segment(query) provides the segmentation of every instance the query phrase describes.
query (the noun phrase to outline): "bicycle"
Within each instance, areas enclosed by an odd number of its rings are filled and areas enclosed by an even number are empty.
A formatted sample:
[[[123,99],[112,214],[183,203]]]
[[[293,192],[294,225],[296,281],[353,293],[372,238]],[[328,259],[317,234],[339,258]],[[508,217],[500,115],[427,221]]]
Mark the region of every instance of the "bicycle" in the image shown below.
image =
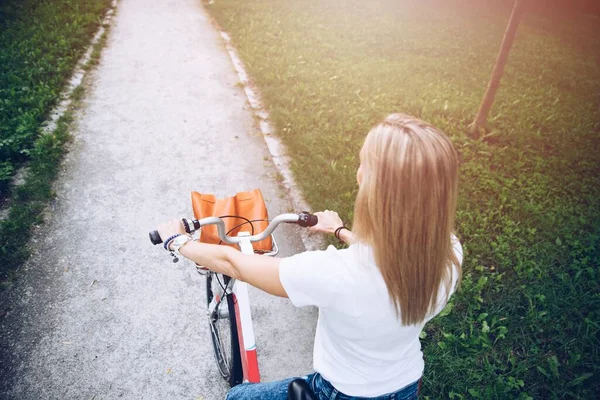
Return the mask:
[[[215,358],[221,375],[228,383],[232,387],[243,382],[260,383],[257,353],[248,295],[247,284],[227,276],[203,269],[197,266],[200,273],[206,275],[207,312]],[[252,243],[261,241],[270,236],[273,244],[270,252],[260,254],[267,256],[275,256],[279,250],[272,233],[282,223],[293,223],[305,228],[316,225],[318,221],[317,217],[307,212],[302,212],[298,214],[282,214],[272,219],[267,227],[263,232],[254,235],[252,222],[242,217],[229,216],[217,217],[209,217],[198,220],[183,218],[182,222],[186,232],[192,235],[204,226],[211,225],[216,225],[220,240],[224,243],[237,245],[242,253],[249,254],[255,254]],[[223,218],[239,218],[247,221],[226,232]],[[246,224],[250,224],[253,232],[241,231],[236,237],[227,236],[230,232]],[[149,234],[151,242],[155,245],[164,242],[156,230]]]

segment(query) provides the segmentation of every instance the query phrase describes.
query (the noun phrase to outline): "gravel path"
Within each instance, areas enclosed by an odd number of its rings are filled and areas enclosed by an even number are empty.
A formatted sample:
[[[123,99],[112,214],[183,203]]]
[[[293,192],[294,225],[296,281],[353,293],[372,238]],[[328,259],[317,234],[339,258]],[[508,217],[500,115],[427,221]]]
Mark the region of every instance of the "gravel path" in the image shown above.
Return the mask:
[[[191,215],[190,190],[212,192],[222,196],[259,186],[268,202],[271,215],[290,211],[289,201],[277,183],[275,171],[221,41],[198,0],[121,0],[100,65],[90,78],[86,99],[78,114],[73,143],[57,185],[57,200],[52,204],[47,224],[40,229],[32,243],[33,255],[12,287],[0,293],[0,304],[7,313],[0,317],[0,399],[221,399],[227,390],[214,364],[204,306],[204,281],[190,262],[170,263],[167,253],[149,244],[147,233],[156,224],[170,218]],[[250,290],[262,379],[268,381],[311,371],[312,345],[316,313],[315,309],[295,309],[288,301]],[[294,227],[283,227],[276,235],[284,256],[304,250]]]

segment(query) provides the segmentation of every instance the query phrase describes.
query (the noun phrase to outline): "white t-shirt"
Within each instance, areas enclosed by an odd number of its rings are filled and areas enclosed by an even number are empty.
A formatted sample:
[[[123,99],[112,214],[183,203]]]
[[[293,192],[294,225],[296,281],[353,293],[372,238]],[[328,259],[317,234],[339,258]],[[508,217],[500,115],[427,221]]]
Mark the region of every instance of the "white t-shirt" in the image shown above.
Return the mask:
[[[338,390],[350,396],[373,397],[396,391],[422,377],[424,366],[419,335],[426,322],[442,310],[446,303],[445,288],[440,287],[439,303],[434,314],[420,325],[403,326],[397,318],[384,281],[375,263],[371,249],[364,245],[356,244],[340,251],[331,246],[324,251],[305,252],[282,260],[279,273],[281,282],[293,304],[298,307],[311,305],[319,307],[319,316],[317,324],[313,358],[314,368]],[[462,248],[457,239],[453,237],[456,256],[462,265]],[[453,273],[452,294],[456,287],[457,273]]]

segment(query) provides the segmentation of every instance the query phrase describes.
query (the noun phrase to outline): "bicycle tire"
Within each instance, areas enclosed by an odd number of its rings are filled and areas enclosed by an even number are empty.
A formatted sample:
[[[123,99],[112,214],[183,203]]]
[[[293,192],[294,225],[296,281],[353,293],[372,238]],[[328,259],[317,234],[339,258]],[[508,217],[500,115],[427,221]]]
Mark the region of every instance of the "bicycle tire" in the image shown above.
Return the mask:
[[[233,295],[229,294],[219,305],[212,314],[208,316],[209,320],[209,326],[215,359],[221,375],[228,383],[232,387],[242,383],[243,377],[242,363],[241,359],[237,326],[235,316],[235,308]],[[210,305],[213,299],[213,290],[220,287],[218,279],[225,287],[231,278],[227,276],[211,272],[206,275],[207,305]],[[219,313],[221,307],[227,307],[227,316],[223,313]]]

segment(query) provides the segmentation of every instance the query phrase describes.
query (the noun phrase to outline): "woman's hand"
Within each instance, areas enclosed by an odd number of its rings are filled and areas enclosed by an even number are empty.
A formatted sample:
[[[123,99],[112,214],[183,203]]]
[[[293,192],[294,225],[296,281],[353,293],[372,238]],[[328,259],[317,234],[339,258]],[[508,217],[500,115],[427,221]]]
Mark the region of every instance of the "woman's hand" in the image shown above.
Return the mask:
[[[159,225],[157,229],[158,232],[163,241],[174,235],[179,234],[186,234],[186,232],[181,221],[175,219],[163,224]]]
[[[313,213],[318,217],[318,224],[308,229],[312,232],[319,232],[333,234],[336,229],[344,225],[337,212],[328,210],[324,210],[326,211]]]

